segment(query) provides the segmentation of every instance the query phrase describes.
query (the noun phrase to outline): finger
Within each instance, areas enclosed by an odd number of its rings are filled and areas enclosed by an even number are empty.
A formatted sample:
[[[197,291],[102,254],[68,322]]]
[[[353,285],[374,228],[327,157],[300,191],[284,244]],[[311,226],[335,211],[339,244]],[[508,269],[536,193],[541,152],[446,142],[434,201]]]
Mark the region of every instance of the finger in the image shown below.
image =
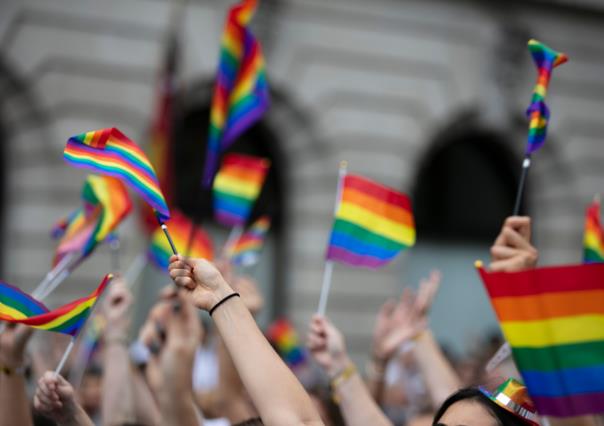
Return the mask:
[[[522,260],[518,258],[513,258],[494,262],[490,264],[490,270],[493,272],[513,272],[517,271],[521,269],[523,264]]]
[[[379,318],[380,317],[384,317],[386,318],[391,316],[393,312],[396,307],[396,300],[389,298],[381,307],[378,313]]]
[[[173,279],[174,282],[177,286],[185,288],[189,290],[193,290],[196,286],[193,280],[189,277],[178,277]]]
[[[518,232],[510,227],[506,227],[502,232],[505,238],[505,246],[509,246],[514,248],[523,249],[528,249],[532,248],[529,242]]]
[[[517,249],[511,247],[500,245],[491,247],[490,251],[491,255],[491,262],[508,259],[518,255],[520,251]]]
[[[513,229],[523,236],[526,240],[530,241],[531,235],[531,218],[528,216],[512,216],[507,218],[504,225]]]

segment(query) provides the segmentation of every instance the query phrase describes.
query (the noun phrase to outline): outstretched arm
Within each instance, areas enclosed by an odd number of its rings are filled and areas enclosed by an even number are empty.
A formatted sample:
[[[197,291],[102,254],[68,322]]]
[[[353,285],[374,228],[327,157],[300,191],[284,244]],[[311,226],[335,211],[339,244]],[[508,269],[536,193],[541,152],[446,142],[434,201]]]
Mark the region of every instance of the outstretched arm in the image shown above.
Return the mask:
[[[225,345],[229,352],[243,382],[265,425],[321,425],[321,420],[310,399],[297,379],[272,348],[257,326],[254,319],[239,297],[231,297],[215,309],[212,317]],[[171,276],[197,308],[209,311],[234,292],[215,267],[204,259],[183,259],[173,255],[169,269]]]
[[[348,357],[343,337],[339,331],[324,317],[315,315],[311,321],[308,339],[308,347],[314,359],[324,370],[329,377],[334,395],[339,401],[341,412],[348,426],[362,426],[367,425],[388,426],[392,423],[387,419],[371,396],[357,371],[356,367]]]

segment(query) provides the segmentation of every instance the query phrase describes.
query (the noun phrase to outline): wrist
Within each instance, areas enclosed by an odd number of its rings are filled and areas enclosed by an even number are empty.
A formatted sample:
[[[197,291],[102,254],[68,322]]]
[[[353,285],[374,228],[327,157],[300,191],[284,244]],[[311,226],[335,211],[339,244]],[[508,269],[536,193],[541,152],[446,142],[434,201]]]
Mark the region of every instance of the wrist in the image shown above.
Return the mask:
[[[346,353],[341,356],[334,358],[331,364],[326,370],[328,377],[332,380],[344,371],[352,362]]]

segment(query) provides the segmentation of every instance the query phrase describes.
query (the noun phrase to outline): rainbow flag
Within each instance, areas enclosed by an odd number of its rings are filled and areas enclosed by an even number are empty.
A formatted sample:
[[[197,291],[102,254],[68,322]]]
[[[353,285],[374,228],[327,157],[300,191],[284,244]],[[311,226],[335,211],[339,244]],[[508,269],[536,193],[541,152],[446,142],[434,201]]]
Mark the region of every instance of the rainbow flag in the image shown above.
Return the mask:
[[[479,263],[478,269],[486,288],[506,339],[512,348],[514,359],[540,415],[563,417],[604,413],[604,264],[590,264],[539,268],[514,273],[486,272]]]
[[[256,264],[259,260],[264,241],[270,228],[270,218],[267,216],[262,216],[253,223],[250,227],[236,242],[233,246],[230,251],[231,260],[234,264],[244,266],[250,266]]]
[[[213,259],[213,247],[212,240],[204,230],[198,226],[195,231],[195,237],[191,243],[191,248],[188,247],[191,234],[191,228],[196,225],[179,211],[175,211],[170,222],[170,234],[179,253],[183,253],[190,257],[198,258]],[[159,268],[167,271],[170,256],[173,254],[170,246],[163,233],[162,229],[158,227],[152,236],[148,253],[148,257],[151,262]]]
[[[112,274],[107,274],[96,290],[88,296],[74,301],[54,310],[50,310],[42,304],[16,288],[0,281],[0,321],[15,323],[20,323],[40,329],[76,336],[85,323],[96,302],[112,278]]]
[[[545,103],[545,99],[553,68],[554,68],[568,61],[567,55],[555,51],[537,40],[531,39],[528,43],[528,47],[538,70],[538,77],[537,82],[534,88],[530,105],[526,112],[529,119],[529,127],[528,140],[526,154],[529,155],[540,148],[545,142],[547,127],[550,116],[549,110]]]
[[[275,346],[278,352],[287,364],[291,367],[296,367],[306,362],[307,359],[305,350],[302,345],[301,345],[297,334],[290,322],[285,319],[279,319],[269,326],[267,333],[268,340]]]
[[[215,217],[218,222],[226,226],[243,226],[248,219],[254,204],[260,193],[270,165],[270,160],[241,154],[227,154],[224,159],[222,166],[214,181],[213,188]]]
[[[83,259],[91,254],[98,244],[106,239],[112,232],[130,212],[132,208],[132,204],[124,184],[118,179],[108,176],[89,175],[84,183],[81,195],[83,202],[83,206],[73,212],[66,218],[59,221],[53,228],[52,233],[55,238],[60,238],[53,262],[53,267],[68,253],[80,251]]]
[[[589,206],[586,212],[584,238],[584,252],[583,259],[584,263],[600,262],[604,262],[604,232],[601,225],[600,218],[600,201],[597,197]]]
[[[72,137],[68,140],[64,152],[64,158],[70,164],[76,167],[88,169],[100,174],[114,177],[122,180],[142,196],[148,204],[155,209],[156,213],[161,220],[169,220],[170,214],[153,168],[142,150],[131,140],[116,128],[107,128],[102,130],[91,131]]]
[[[401,251],[414,245],[416,236],[414,220],[410,200],[406,195],[357,175],[346,175],[341,184],[341,194],[327,252],[327,259],[341,262],[350,265],[376,268],[384,265],[389,262]]]
[[[217,168],[220,155],[248,128],[260,119],[269,106],[269,96],[265,73],[264,61],[260,45],[247,26],[255,11],[258,0],[244,0],[229,10],[222,38],[219,62],[210,115],[210,122],[203,179],[204,187],[209,188]]]

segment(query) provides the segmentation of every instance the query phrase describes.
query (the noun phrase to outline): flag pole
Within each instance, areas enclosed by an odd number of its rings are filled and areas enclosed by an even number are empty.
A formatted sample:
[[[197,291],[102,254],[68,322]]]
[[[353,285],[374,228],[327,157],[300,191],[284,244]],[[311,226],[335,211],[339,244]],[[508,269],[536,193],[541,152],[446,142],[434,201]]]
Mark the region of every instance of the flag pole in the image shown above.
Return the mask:
[[[235,244],[240,238],[243,233],[244,227],[241,225],[237,225],[232,227],[228,237],[224,245],[223,250],[223,255],[230,259],[232,255],[233,249]]]
[[[68,267],[70,263],[75,257],[77,253],[76,252],[72,252],[67,254],[60,260],[58,264],[49,271],[44,278],[31,293],[32,297],[36,298],[44,291],[46,287],[50,285],[63,270]]]
[[[518,188],[515,203],[513,212],[513,216],[517,216],[520,212],[521,203],[522,201],[525,184],[528,171],[531,165],[531,159],[530,154],[526,154],[526,155],[523,161],[521,174]]]
[[[168,241],[174,255],[178,255],[178,252],[172,239],[169,233],[167,226],[160,217],[158,213],[156,211],[156,218],[162,230]]]
[[[72,336],[68,346],[67,347],[59,363],[54,372],[55,377],[59,375],[65,364],[68,358],[74,347],[75,341],[75,337]]]
[[[329,260],[326,260],[324,269],[323,280],[317,313],[323,317],[325,314],[328,298],[331,286],[333,270],[333,261]],[[344,177],[346,176],[347,166],[347,161],[340,161],[337,186],[334,208],[334,217],[337,212],[340,202],[341,195]]]

